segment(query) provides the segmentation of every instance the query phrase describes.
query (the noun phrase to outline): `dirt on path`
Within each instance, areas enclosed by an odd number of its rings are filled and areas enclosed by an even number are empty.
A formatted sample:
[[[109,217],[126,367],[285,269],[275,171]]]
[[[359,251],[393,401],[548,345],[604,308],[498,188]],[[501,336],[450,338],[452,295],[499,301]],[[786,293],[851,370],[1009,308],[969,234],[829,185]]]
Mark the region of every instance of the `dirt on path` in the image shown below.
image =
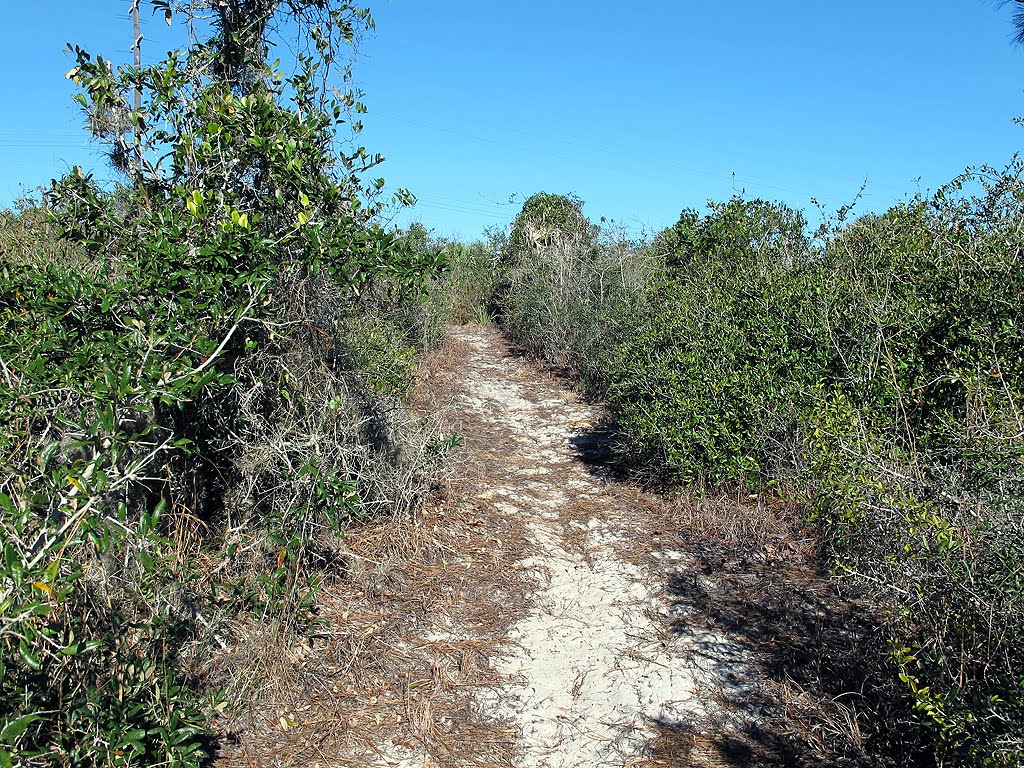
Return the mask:
[[[757,690],[748,683],[758,662],[751,643],[707,620],[714,608],[684,596],[702,584],[700,553],[688,552],[678,533],[680,509],[611,476],[601,463],[601,408],[583,402],[554,376],[510,351],[496,330],[471,326],[456,329],[444,354],[426,369],[421,409],[440,411],[463,440],[450,488],[418,519],[368,527],[346,538],[350,577],[329,589],[323,604],[329,630],[276,665],[280,677],[263,706],[225,725],[237,743],[222,750],[219,765],[418,766],[514,766],[518,768],[757,764],[757,751],[746,745],[740,759],[723,759],[723,735],[742,732],[761,715],[726,706],[728,701],[751,700]],[[793,537],[766,529],[753,534],[768,543]]]

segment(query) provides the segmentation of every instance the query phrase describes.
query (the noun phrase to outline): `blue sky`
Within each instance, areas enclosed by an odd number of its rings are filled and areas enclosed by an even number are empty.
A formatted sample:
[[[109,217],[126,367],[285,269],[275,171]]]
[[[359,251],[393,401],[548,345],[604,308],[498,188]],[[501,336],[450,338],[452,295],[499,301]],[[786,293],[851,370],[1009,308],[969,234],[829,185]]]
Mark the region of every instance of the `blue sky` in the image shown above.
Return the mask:
[[[539,191],[578,194],[591,217],[612,217],[637,236],[673,223],[680,210],[739,192],[808,207],[813,196],[832,209],[848,201],[868,182],[859,210],[880,210],[916,191],[933,189],[973,164],[1004,164],[1024,143],[1024,130],[1011,121],[1024,113],[1024,50],[1011,44],[1010,10],[988,0],[820,2],[733,2],[561,0],[502,2],[372,1],[378,31],[363,45],[355,73],[370,108],[362,141],[389,158],[381,171],[391,185],[408,187],[421,199],[416,209],[398,214],[396,223],[420,220],[440,234],[473,239],[487,226],[508,224],[527,195]],[[129,0],[40,0],[7,8],[0,52],[0,206],[78,163],[105,173],[101,157],[87,143],[65,74],[72,62],[61,51],[69,40],[120,62],[130,61],[131,27],[126,15]],[[144,54],[148,60],[179,44],[181,30],[146,15]]]

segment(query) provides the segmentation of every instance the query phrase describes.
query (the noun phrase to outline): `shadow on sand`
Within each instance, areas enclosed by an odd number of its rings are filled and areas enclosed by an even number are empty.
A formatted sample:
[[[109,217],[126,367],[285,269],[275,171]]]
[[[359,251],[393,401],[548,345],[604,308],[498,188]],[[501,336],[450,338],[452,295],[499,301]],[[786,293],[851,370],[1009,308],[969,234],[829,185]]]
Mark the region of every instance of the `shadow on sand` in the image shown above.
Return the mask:
[[[720,537],[682,533],[679,543],[692,555],[690,567],[670,573],[665,584],[673,615],[670,631],[677,636],[690,638],[714,678],[723,683],[707,693],[716,704],[703,722],[655,724],[659,733],[653,756],[664,765],[763,766],[926,766],[935,764],[923,747],[926,742],[911,718],[912,703],[893,670],[875,609],[841,590],[823,571],[813,532],[802,527],[795,506],[734,503],[734,515],[777,515],[779,520],[756,537]],[[729,649],[701,642],[701,632],[729,638]],[[743,679],[737,679],[737,668],[744,669]],[[737,665],[737,654],[747,660]]]
[[[827,575],[815,532],[804,525],[802,508],[793,503],[718,497],[686,499],[689,509],[672,530],[659,523],[659,546],[684,553],[686,566],[666,572],[665,586],[672,617],[668,632],[690,646],[696,662],[718,685],[700,692],[707,714],[691,722],[652,722],[658,735],[651,747],[650,766],[747,766],[798,767],[935,766],[925,736],[914,722],[911,701],[891,664],[877,609],[841,589],[840,583]],[[577,432],[569,442],[594,476],[621,481],[628,473],[615,464],[617,436],[613,425],[605,422]]]

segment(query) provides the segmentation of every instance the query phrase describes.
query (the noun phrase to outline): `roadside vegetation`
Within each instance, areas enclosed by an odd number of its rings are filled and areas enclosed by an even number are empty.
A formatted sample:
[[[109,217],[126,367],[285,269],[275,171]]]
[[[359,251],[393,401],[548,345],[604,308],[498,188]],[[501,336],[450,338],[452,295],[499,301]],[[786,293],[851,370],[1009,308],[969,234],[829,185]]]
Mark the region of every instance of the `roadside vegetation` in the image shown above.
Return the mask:
[[[1020,411],[1024,339],[1021,220],[1024,216],[1022,165],[1018,160],[1004,170],[982,169],[959,178],[929,197],[915,197],[881,214],[849,219],[849,210],[812,233],[801,212],[778,203],[740,198],[709,204],[707,213],[688,211],[648,243],[630,243],[587,221],[576,198],[542,193],[527,199],[506,240],[494,245],[495,274],[472,264],[454,283],[475,283],[481,304],[524,349],[572,374],[585,391],[608,402],[614,417],[617,461],[643,481],[670,490],[725,490],[800,503],[804,520],[817,528],[829,567],[848,593],[867,599],[885,637],[868,662],[865,685],[885,700],[856,703],[889,725],[888,745],[904,743],[903,760],[995,766],[1019,765],[1024,744],[1024,424]],[[751,505],[752,514],[778,505]]]
[[[125,182],[108,189],[77,169],[0,219],[0,541],[0,765],[200,766],[211,756],[216,740],[212,720],[219,711],[258,696],[274,649],[316,629],[317,589],[346,568],[340,536],[353,521],[412,512],[427,492],[439,448],[426,426],[402,415],[416,357],[430,335],[418,296],[439,263],[377,224],[379,182],[364,179],[380,158],[355,145],[338,155],[339,130],[356,135],[362,105],[345,66],[346,51],[373,22],[367,11],[345,3],[210,3],[215,19],[205,40],[140,71],[111,67],[103,57],[74,48],[80,104]],[[280,23],[300,31],[302,45],[295,72],[286,75],[266,60],[268,37]],[[141,89],[141,110],[130,107],[136,86]],[[332,97],[330,68],[342,73]]]

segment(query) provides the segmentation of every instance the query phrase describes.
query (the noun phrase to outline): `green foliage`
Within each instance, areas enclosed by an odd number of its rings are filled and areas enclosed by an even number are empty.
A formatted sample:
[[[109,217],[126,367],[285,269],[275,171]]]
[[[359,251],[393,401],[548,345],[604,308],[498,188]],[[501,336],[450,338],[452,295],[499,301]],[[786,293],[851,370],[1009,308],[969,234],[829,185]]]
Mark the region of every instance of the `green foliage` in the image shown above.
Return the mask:
[[[414,347],[401,332],[382,331],[367,317],[402,314],[440,262],[375,225],[377,181],[364,189],[361,175],[379,160],[360,148],[335,156],[335,132],[360,105],[350,89],[331,101],[322,76],[334,56],[329,44],[299,58],[297,73],[286,78],[251,53],[227,62],[221,36],[138,72],[117,69],[77,48],[73,74],[93,128],[134,183],[107,191],[78,170],[51,186],[42,220],[35,209],[4,215],[5,232],[30,232],[0,266],[0,532],[0,765],[202,765],[208,754],[207,716],[213,704],[196,676],[215,647],[228,647],[240,620],[268,624],[273,639],[314,625],[315,592],[333,537],[354,519],[415,505],[424,466],[390,406],[407,386]],[[351,5],[335,4],[320,35],[347,37],[369,17]],[[37,233],[39,221],[51,221],[69,247]],[[128,107],[132,90],[143,83],[143,110]],[[331,4],[304,4],[322,12]]]
[[[855,222],[835,237],[822,264],[820,323],[830,331],[835,359],[827,396],[818,396],[806,420],[808,468],[806,481],[842,566],[880,601],[893,606],[892,633],[896,646],[914,650],[901,655],[902,678],[917,700],[918,711],[938,734],[941,756],[983,765],[1015,765],[1021,749],[1019,736],[1024,714],[1020,648],[1024,646],[1024,594],[1021,590],[1021,554],[1024,550],[1021,420],[1020,413],[1022,336],[1019,219],[1024,198],[1019,162],[1001,173],[988,170],[956,180],[928,200],[897,206],[884,215]]]
[[[1024,594],[1020,592],[1021,512],[1020,456],[1021,302],[1019,218],[1023,201],[1018,165],[1001,174],[987,172],[955,181],[929,200],[915,200],[839,229],[815,250],[802,234],[804,224],[795,213],[756,201],[714,206],[704,218],[688,212],[658,240],[670,269],[648,296],[654,321],[619,349],[611,398],[633,451],[656,461],[670,481],[784,482],[807,494],[842,574],[891,612],[888,630],[922,722],[936,729],[939,757],[989,765],[1013,765],[1023,716],[1019,649],[1024,646]]]
[[[563,249],[575,247],[586,247],[587,241],[592,240],[595,233],[592,226],[582,212],[583,201],[573,196],[565,196],[541,192],[533,195],[527,199],[512,225],[506,256],[511,263],[518,263],[517,257],[528,253],[531,249],[559,247]]]
[[[652,257],[627,239],[612,223],[600,229],[582,215],[583,202],[576,198],[539,193],[527,199],[499,253],[498,276],[493,299],[496,317],[506,333],[533,353],[557,365],[564,366],[576,373],[584,387],[597,395],[607,388],[608,356],[625,327],[622,320],[631,317],[642,285],[655,266]]]
[[[485,322],[490,320],[494,294],[498,284],[498,272],[496,266],[496,256],[498,250],[493,241],[489,243],[475,242],[470,244],[446,243],[444,247],[448,262],[448,266],[438,293],[446,297],[449,303],[445,313],[456,323]]]
[[[673,228],[659,235],[653,246],[667,265],[665,272],[649,286],[637,315],[648,319],[624,337],[611,365],[609,399],[629,440],[626,448],[633,463],[656,466],[670,482],[720,482],[731,479],[755,481],[767,466],[770,443],[785,426],[779,419],[792,416],[792,396],[821,369],[818,340],[804,323],[801,295],[812,254],[801,215],[789,208],[759,201],[734,200],[713,207],[705,218],[686,210]]]
[[[883,610],[893,658],[874,660],[878,676],[896,664],[921,726],[932,730],[939,762],[992,766],[1018,765],[1024,726],[1024,482],[1024,428],[1020,409],[1024,355],[1020,219],[1024,216],[1024,165],[1017,161],[1003,173],[988,169],[960,178],[928,199],[912,199],[887,211],[809,233],[801,214],[783,205],[739,198],[709,206],[708,214],[686,211],[644,251],[632,250],[621,265],[645,256],[647,281],[609,280],[607,245],[581,217],[578,201],[546,195],[532,197],[515,224],[504,255],[499,319],[512,336],[552,362],[564,364],[596,393],[606,394],[617,420],[621,457],[644,475],[663,484],[734,484],[798,496],[821,531],[839,577]]]
[[[487,232],[487,241],[478,241],[467,244],[434,236],[420,224],[413,224],[404,235],[411,248],[436,263],[443,265],[427,283],[423,298],[411,323],[407,319],[406,324],[414,329],[418,347],[427,347],[439,343],[444,337],[444,326],[448,324],[489,323],[495,310],[495,298],[503,273],[500,262],[507,240],[505,233],[496,230]]]
[[[363,373],[367,387],[383,396],[400,397],[408,394],[414,382],[414,367],[420,347],[415,343],[419,340],[411,337],[417,330],[406,327],[402,319],[380,313],[364,312],[352,318],[352,323],[346,330],[346,338],[342,343],[348,366]]]

